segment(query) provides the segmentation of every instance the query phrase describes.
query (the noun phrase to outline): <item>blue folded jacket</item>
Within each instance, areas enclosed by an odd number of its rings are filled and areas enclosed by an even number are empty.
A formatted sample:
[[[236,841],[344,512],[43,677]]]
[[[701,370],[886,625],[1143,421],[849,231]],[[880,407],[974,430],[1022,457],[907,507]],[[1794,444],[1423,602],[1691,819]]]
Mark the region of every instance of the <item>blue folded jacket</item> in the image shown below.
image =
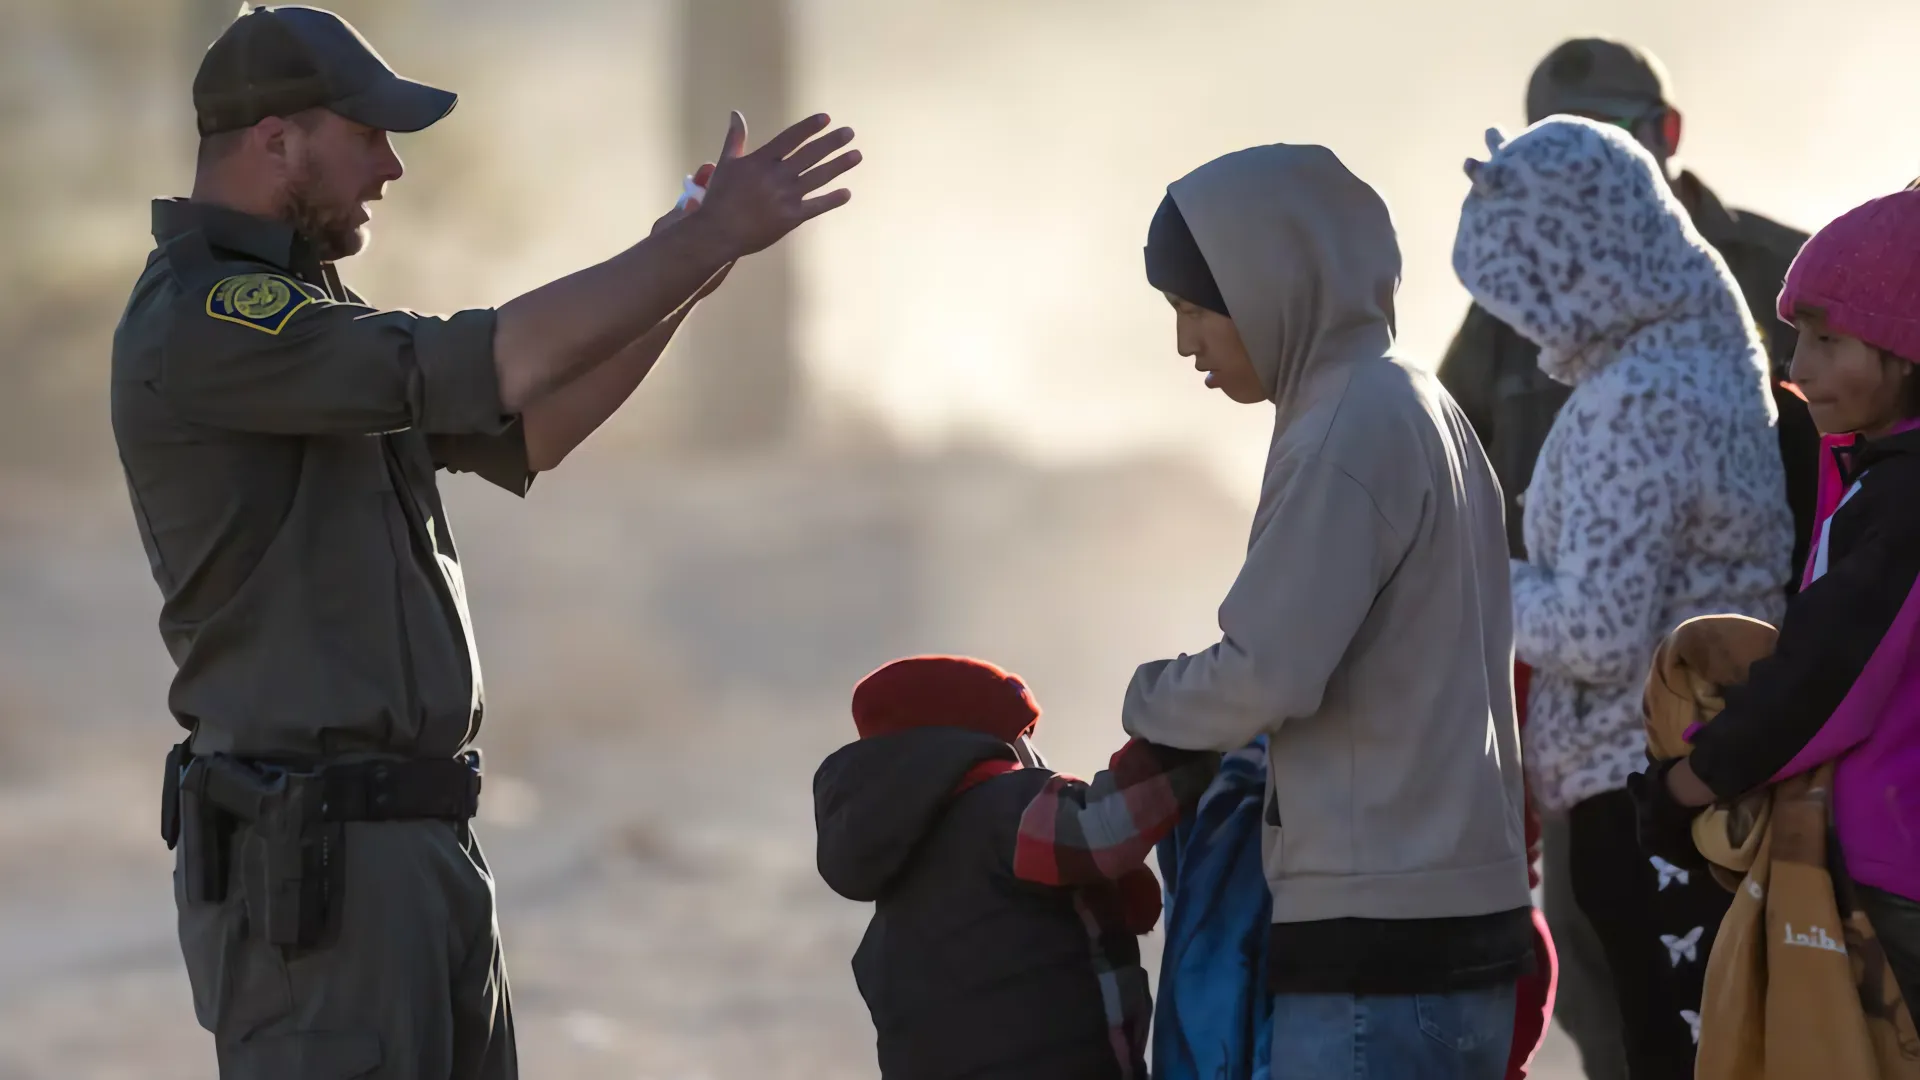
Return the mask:
[[[1165,890],[1164,944],[1151,1049],[1154,1080],[1267,1080],[1270,1068],[1271,996],[1266,992],[1267,946],[1273,907],[1261,860],[1261,811],[1267,776],[1265,736],[1223,759],[1221,771],[1196,808],[1156,850]]]

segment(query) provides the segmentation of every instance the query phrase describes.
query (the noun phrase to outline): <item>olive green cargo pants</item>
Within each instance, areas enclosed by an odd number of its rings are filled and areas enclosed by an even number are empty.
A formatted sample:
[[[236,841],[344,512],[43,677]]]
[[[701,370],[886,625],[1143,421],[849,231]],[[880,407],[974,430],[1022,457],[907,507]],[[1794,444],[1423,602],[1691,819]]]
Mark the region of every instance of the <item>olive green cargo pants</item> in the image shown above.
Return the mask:
[[[514,1080],[517,1064],[508,986],[496,921],[492,878],[478,844],[464,825],[435,820],[348,823],[345,827],[345,887],[334,940],[314,949],[283,949],[264,940],[262,913],[251,909],[244,880],[264,880],[265,846],[249,826],[233,834],[233,881],[222,903],[189,904],[175,872],[180,939],[199,1023],[215,1036],[221,1080]]]

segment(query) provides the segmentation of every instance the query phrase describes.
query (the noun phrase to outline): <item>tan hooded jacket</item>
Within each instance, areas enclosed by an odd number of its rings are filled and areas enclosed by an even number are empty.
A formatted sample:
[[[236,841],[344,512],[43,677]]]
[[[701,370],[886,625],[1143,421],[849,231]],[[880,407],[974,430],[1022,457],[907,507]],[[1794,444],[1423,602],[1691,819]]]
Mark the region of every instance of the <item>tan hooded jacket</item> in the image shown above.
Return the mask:
[[[1222,641],[1199,653],[1142,666],[1127,693],[1122,719],[1129,733],[1179,748],[1230,750],[1271,732],[1264,856],[1278,923],[1349,917],[1400,919],[1485,915],[1529,904],[1512,673],[1511,597],[1501,493],[1466,418],[1431,375],[1391,355],[1400,254],[1389,212],[1380,197],[1323,147],[1272,145],[1229,154],[1191,173],[1168,189],[1215,277],[1251,357],[1276,406],[1276,425],[1245,566],[1219,611]]]

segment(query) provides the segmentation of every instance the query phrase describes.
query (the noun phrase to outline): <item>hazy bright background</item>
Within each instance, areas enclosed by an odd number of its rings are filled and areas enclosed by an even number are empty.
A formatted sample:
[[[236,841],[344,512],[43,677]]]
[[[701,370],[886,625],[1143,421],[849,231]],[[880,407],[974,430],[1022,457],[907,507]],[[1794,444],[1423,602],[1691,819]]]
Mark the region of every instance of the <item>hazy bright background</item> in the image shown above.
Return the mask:
[[[522,503],[458,480],[449,484],[488,669],[489,822],[528,1074],[591,1077],[871,1076],[870,1033],[845,966],[866,912],[829,895],[811,871],[810,772],[845,735],[844,692],[866,670],[905,651],[972,650],[1028,674],[1050,712],[1041,741],[1073,769],[1094,770],[1119,739],[1114,710],[1135,663],[1209,643],[1212,609],[1234,573],[1268,431],[1265,410],[1231,407],[1174,355],[1169,312],[1142,280],[1138,247],[1165,184],[1214,155],[1261,141],[1323,141],[1383,192],[1399,221],[1406,264],[1399,319],[1408,351],[1437,357],[1466,303],[1446,262],[1467,157],[1491,124],[1516,129],[1528,71],[1562,37],[1599,31],[1629,38],[1665,60],[1688,125],[1682,157],[1728,201],[1807,229],[1920,173],[1920,140],[1906,107],[1920,96],[1920,6],[1887,0],[1731,0],[1228,2],[1116,0],[795,0],[793,117],[749,116],[758,138],[815,109],[859,129],[855,202],[795,237],[804,423],[782,445],[724,460],[649,437],[702,372],[674,355],[632,408]],[[5,0],[0,5],[0,787],[0,1077],[201,1077],[213,1074],[171,936],[168,859],[153,830],[160,753],[178,734],[163,706],[168,665],[152,626],[158,603],[121,492],[105,410],[107,339],[149,244],[147,199],[190,187],[189,76],[223,6],[177,0]],[[401,70],[463,94],[446,123],[397,142],[410,172],[376,208],[374,248],[344,269],[375,302],[430,311],[495,303],[641,237],[696,160],[674,145],[678,3],[359,0],[338,4]]]

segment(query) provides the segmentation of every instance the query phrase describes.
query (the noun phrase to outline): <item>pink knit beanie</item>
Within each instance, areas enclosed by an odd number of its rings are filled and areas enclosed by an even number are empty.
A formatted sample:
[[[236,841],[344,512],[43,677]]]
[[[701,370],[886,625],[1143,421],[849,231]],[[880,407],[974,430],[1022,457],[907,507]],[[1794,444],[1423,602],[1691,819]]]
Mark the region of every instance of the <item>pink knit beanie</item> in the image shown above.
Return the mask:
[[[1912,362],[1920,363],[1920,190],[1910,190],[1874,199],[1832,221],[1805,244],[1788,271],[1778,303],[1779,317],[1792,324],[1803,307],[1822,311],[1830,328]]]

